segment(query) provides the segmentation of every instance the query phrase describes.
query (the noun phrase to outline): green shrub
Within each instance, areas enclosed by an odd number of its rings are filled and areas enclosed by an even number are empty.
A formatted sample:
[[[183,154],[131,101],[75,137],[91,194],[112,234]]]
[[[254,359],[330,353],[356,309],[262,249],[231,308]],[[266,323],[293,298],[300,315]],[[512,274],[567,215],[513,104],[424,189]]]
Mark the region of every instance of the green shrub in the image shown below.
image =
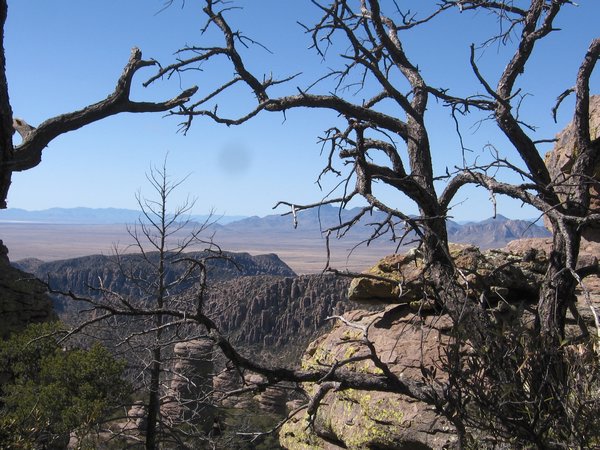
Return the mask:
[[[111,412],[126,399],[130,390],[121,377],[125,366],[123,361],[117,361],[102,345],[96,344],[89,349],[67,349],[60,346],[57,339],[63,332],[59,323],[31,325],[21,333],[14,334],[7,340],[0,343],[0,365],[3,383],[0,387],[0,440],[15,448],[29,448],[43,446],[50,448],[62,447],[73,432],[81,438],[107,419]]]

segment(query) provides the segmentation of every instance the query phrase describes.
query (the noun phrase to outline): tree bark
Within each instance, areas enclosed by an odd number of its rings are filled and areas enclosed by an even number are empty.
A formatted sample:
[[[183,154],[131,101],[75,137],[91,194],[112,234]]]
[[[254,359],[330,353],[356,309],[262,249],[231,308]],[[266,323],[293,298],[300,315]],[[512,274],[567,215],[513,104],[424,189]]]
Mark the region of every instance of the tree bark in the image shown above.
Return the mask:
[[[13,134],[12,121],[12,109],[10,104],[6,74],[6,64],[4,46],[4,27],[7,16],[7,4],[6,0],[0,0],[0,209],[6,208],[6,200],[11,182],[12,171],[7,170],[7,164],[11,161],[14,149],[12,139]]]
[[[538,309],[537,329],[544,342],[557,348],[564,338],[566,314],[569,307],[576,299],[575,290],[577,282],[569,268],[569,260],[577,261],[581,237],[580,232],[566,225],[563,230],[556,230],[553,234],[553,245],[549,260],[549,265],[540,289]]]
[[[151,378],[149,388],[149,400],[146,435],[146,450],[156,450],[158,442],[157,444],[158,427],[160,411],[160,384],[161,362],[161,350],[159,346],[152,351],[153,360],[150,370]]]

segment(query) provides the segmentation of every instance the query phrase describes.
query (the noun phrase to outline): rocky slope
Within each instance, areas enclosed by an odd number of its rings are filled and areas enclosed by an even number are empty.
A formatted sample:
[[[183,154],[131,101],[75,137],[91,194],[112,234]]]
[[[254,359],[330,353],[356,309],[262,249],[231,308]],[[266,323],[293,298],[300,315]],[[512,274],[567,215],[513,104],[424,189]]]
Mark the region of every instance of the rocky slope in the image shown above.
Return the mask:
[[[267,276],[243,277],[221,283],[211,291],[207,305],[207,311],[213,314],[224,333],[229,335],[231,341],[245,348],[257,349],[257,357],[270,360],[275,357],[296,363],[308,343],[317,336],[329,328],[326,318],[334,314],[340,314],[358,305],[347,301],[348,279],[340,278],[330,275],[306,275],[297,277],[279,277]],[[227,314],[216,315],[216,311],[223,307],[227,309]]]

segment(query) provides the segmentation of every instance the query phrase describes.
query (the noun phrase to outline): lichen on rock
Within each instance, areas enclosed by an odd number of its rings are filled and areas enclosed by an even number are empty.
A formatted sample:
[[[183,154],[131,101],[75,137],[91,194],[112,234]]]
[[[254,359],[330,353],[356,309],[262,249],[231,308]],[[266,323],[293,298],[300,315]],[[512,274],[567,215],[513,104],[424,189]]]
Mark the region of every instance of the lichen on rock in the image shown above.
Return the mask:
[[[306,409],[300,411],[280,430],[280,442],[285,448],[294,449],[366,449],[370,448],[387,449],[408,449],[453,448],[455,437],[452,427],[429,406],[397,393],[341,389],[329,391],[322,401],[314,417],[308,417]],[[447,318],[434,315],[420,316],[412,312],[407,305],[392,305],[379,312],[357,310],[343,315],[349,323],[368,327],[368,337],[375,347],[381,360],[399,377],[421,378],[421,363],[429,366],[438,364],[440,343],[446,342],[450,323]],[[320,337],[310,345],[301,364],[305,369],[321,367],[353,357],[366,355],[369,351],[362,339],[362,331],[339,321],[329,334]],[[363,359],[346,365],[347,370],[376,374],[381,372],[370,360]],[[318,388],[318,384],[308,383],[304,386],[309,394],[314,394]]]

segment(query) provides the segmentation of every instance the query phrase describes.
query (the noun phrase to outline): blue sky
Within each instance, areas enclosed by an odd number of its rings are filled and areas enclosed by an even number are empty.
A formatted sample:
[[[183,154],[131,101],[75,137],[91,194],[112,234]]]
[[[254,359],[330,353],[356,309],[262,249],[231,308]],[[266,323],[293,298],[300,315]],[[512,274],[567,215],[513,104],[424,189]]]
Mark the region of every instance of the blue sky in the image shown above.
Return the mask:
[[[168,151],[170,172],[175,179],[191,174],[174,203],[181,201],[188,193],[198,198],[195,212],[201,214],[213,208],[221,215],[260,215],[273,214],[272,207],[279,199],[306,204],[320,199],[337,180],[329,179],[321,192],[315,181],[325,161],[316,142],[320,131],[336,123],[333,114],[315,111],[292,111],[286,115],[264,115],[242,126],[228,128],[197,119],[187,137],[177,132],[178,118],[156,115],[118,115],[58,138],[45,150],[42,164],[27,172],[14,174],[8,206],[33,210],[77,206],[134,208],[137,189],[147,192],[145,175],[151,164],[160,164]],[[177,2],[159,14],[164,0],[17,0],[10,1],[5,37],[9,87],[14,114],[33,125],[58,114],[78,109],[106,97],[112,90],[133,46],[141,48],[145,58],[155,58],[165,65],[173,61],[173,52],[185,44],[208,45],[199,34],[203,23],[200,1]],[[244,10],[231,12],[231,22],[270,49],[271,54],[258,47],[247,50],[251,67],[261,74],[270,72],[281,77],[299,72],[305,73],[290,88],[306,85],[329,66],[307,49],[310,42],[295,21],[309,20],[315,9],[306,0],[241,0]],[[556,24],[564,30],[551,36],[536,59],[523,88],[532,94],[524,104],[523,114],[537,125],[539,138],[553,137],[570,119],[568,106],[559,116],[559,125],[552,124],[549,111],[557,95],[574,83],[577,67],[592,38],[598,37],[599,1],[582,0],[579,7],[567,8]],[[451,87],[459,94],[466,93],[475,80],[467,68],[469,42],[479,42],[478,34],[497,26],[492,18],[480,13],[476,16],[454,15],[440,20],[407,40],[406,49],[432,84]],[[133,97],[142,101],[175,96],[179,89],[198,84],[201,90],[232,74],[225,64],[212,72],[188,73],[183,78],[159,82],[146,89],[139,85],[154,73],[152,68],[139,72]],[[461,154],[446,111],[432,104],[430,122],[437,171],[460,164]],[[466,191],[458,195],[453,214],[457,219],[484,219],[494,212],[485,192]],[[464,132],[473,157],[485,155],[484,146],[491,142],[510,158],[510,149],[488,124],[472,129],[466,123]],[[479,60],[483,71],[492,79],[506,64],[507,52],[491,46]],[[499,213],[514,218],[532,218],[536,212],[509,202],[499,201]],[[385,192],[384,199],[412,214],[415,208],[393,192]],[[233,95],[218,110],[235,112],[243,108],[244,97]],[[436,2],[399,1],[399,5],[435,4]],[[599,76],[595,75],[591,91],[600,92]]]

